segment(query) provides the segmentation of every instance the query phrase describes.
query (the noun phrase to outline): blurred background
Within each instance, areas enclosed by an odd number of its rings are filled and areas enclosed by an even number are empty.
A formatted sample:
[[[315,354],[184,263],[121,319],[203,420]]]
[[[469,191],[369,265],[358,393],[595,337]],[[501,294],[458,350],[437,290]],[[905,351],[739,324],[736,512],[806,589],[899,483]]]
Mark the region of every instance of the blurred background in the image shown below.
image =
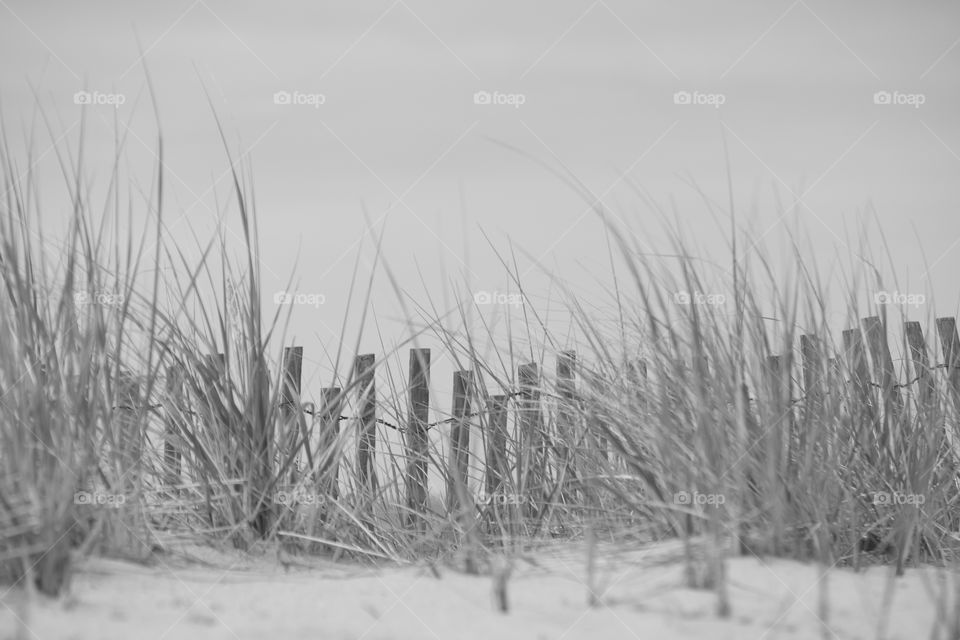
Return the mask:
[[[103,208],[113,234],[136,239],[157,222],[143,198],[153,190],[162,134],[166,230],[188,256],[196,256],[220,232],[242,267],[242,230],[232,191],[231,161],[248,177],[259,221],[264,314],[276,314],[275,293],[297,292],[284,342],[304,345],[304,384],[309,396],[333,381],[336,346],[384,355],[421,325],[420,309],[433,318],[451,312],[448,329],[485,322],[499,332],[509,318],[523,324],[508,266],[523,282],[526,300],[560,336],[577,337],[561,304],[564,290],[603,315],[615,316],[611,269],[629,294],[632,286],[596,208],[602,205],[610,224],[635,236],[638,250],[670,270],[675,251],[663,227],[678,226],[696,254],[729,272],[733,204],[741,257],[763,254],[786,279],[796,249],[837,296],[837,330],[847,327],[843,282],[871,256],[889,292],[926,297],[906,310],[913,320],[957,314],[960,255],[960,6],[950,2],[685,2],[585,1],[448,3],[430,0],[240,3],[217,0],[82,2],[0,0],[0,111],[5,142],[38,179],[44,239],[52,257],[71,209],[61,167],[77,161],[82,139],[83,171],[93,203],[120,202]],[[438,350],[434,383],[446,391],[453,362]],[[370,284],[370,314],[361,326],[362,295]],[[860,302],[868,308],[879,286],[869,281]],[[109,181],[120,145],[119,185]],[[361,290],[348,305],[351,281]],[[426,335],[417,344],[439,348]]]

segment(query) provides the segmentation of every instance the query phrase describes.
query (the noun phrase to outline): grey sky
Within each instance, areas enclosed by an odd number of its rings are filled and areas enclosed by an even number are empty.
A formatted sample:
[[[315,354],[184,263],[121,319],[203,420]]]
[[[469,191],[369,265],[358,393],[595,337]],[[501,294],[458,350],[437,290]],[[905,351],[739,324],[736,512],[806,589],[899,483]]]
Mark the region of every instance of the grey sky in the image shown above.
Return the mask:
[[[722,134],[726,131],[741,222],[774,247],[782,246],[784,221],[807,234],[817,260],[826,266],[858,227],[858,216],[873,215],[888,235],[899,278],[910,277],[911,290],[935,293],[938,315],[953,315],[958,304],[960,113],[960,6],[949,2],[701,2],[667,3],[555,1],[549,3],[401,1],[393,2],[32,2],[0,0],[0,109],[15,141],[37,111],[31,84],[70,144],[76,144],[80,111],[72,96],[81,89],[126,95],[125,105],[89,107],[87,147],[92,175],[106,178],[112,153],[114,114],[132,125],[127,145],[132,171],[147,186],[155,133],[134,33],[142,40],[157,91],[169,170],[168,218],[177,237],[188,238],[186,220],[203,234],[211,232],[217,200],[227,196],[226,163],[203,91],[207,87],[234,151],[250,150],[261,221],[266,294],[280,289],[295,268],[300,290],[325,294],[323,309],[296,309],[291,328],[312,356],[338,327],[358,240],[366,231],[360,204],[388,227],[383,253],[403,286],[425,303],[414,255],[430,293],[440,299],[445,276],[461,283],[461,292],[506,289],[505,276],[478,229],[485,229],[504,251],[509,239],[585,293],[591,289],[590,272],[607,268],[604,232],[585,204],[537,165],[491,142],[493,138],[575,172],[623,221],[648,230],[651,249],[659,250],[656,219],[621,178],[623,173],[660,202],[676,201],[682,222],[703,250],[721,256],[725,242],[714,218],[683,178],[689,175],[720,208],[727,204]],[[474,104],[477,90],[523,95],[522,106]],[[324,95],[321,106],[274,104],[277,91]],[[723,95],[722,107],[674,103],[678,91]],[[876,91],[922,96],[922,106],[875,104]],[[398,313],[385,278],[379,278],[374,289],[383,316]],[[787,202],[808,187],[803,206],[781,219],[774,192]],[[57,179],[52,153],[36,167],[42,175]],[[920,246],[934,267],[926,276]],[[364,350],[381,351],[373,335]],[[531,282],[544,286],[545,278],[530,272]],[[296,265],[291,246],[303,245]],[[368,236],[364,259],[374,255]]]

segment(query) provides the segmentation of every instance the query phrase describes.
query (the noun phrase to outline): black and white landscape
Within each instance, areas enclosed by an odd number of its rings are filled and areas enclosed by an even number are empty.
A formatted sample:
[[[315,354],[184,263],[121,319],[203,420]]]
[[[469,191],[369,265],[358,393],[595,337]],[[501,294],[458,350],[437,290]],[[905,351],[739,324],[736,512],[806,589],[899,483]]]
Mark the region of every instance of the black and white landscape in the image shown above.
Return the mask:
[[[0,0],[0,638],[68,638],[960,638],[960,285],[960,7],[948,2],[631,2],[624,0],[455,3],[424,0],[306,2]]]

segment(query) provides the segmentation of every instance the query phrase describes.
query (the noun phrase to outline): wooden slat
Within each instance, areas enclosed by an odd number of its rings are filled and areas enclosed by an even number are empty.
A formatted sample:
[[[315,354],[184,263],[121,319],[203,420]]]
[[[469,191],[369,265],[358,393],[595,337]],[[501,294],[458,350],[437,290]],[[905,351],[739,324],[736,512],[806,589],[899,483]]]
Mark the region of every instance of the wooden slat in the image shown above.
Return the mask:
[[[375,470],[376,424],[375,359],[375,354],[362,354],[356,356],[354,364],[354,376],[357,385],[358,403],[359,432],[357,454],[357,461],[359,480],[360,485],[372,492],[376,491],[378,483]]]
[[[518,485],[523,496],[527,515],[533,515],[542,507],[545,459],[540,402],[540,383],[539,368],[536,363],[518,365],[519,396],[518,407],[518,425],[520,445],[520,460],[518,466]]]
[[[451,446],[448,485],[447,490],[448,512],[459,513],[468,506],[470,443],[470,418],[473,375],[472,371],[455,371],[453,377],[453,409],[450,436]]]
[[[427,429],[430,398],[429,388],[430,380],[431,350],[426,348],[416,348],[409,351],[409,410],[405,440],[407,460],[406,476],[407,514],[407,526],[424,532],[426,524],[425,517],[427,506],[429,445]]]

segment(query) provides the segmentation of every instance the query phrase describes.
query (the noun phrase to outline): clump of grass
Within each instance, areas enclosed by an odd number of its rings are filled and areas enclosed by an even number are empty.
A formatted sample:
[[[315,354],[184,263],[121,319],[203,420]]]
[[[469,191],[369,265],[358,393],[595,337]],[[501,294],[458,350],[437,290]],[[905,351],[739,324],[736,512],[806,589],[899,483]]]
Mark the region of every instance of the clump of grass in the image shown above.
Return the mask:
[[[830,293],[807,275],[815,271],[796,259],[797,284],[783,289],[766,263],[761,265],[767,281],[758,283],[743,266],[731,281],[714,283],[678,239],[674,251],[680,265],[674,273],[644,255],[629,236],[620,234],[619,243],[631,274],[633,291],[618,290],[617,300],[636,300],[636,306],[620,310],[629,319],[609,333],[595,316],[578,309],[577,319],[592,348],[595,365],[586,386],[601,429],[633,473],[649,488],[642,499],[631,500],[668,531],[707,536],[707,554],[699,559],[690,546],[688,576],[691,586],[723,587],[722,556],[734,548],[743,553],[815,559],[827,567],[853,564],[867,550],[888,552],[877,561],[894,561],[901,573],[907,560],[945,562],[956,552],[953,506],[958,498],[956,482],[957,462],[943,436],[956,430],[951,411],[954,391],[947,377],[925,370],[922,385],[905,383],[901,403],[883,400],[893,387],[870,388],[866,398],[860,397],[849,353],[838,345],[825,303]],[[635,352],[635,345],[645,345],[645,379],[639,383],[625,374],[624,354]],[[696,305],[675,297],[681,292],[725,291],[728,305]],[[877,494],[921,496],[922,501],[876,501]],[[847,320],[860,334],[860,312],[851,304]],[[852,285],[847,295],[852,301],[872,291]],[[771,315],[781,325],[775,341],[768,327]],[[762,299],[759,291],[772,291],[772,299]],[[884,330],[891,330],[885,315],[881,313]]]
[[[82,173],[82,154],[74,161],[57,146],[57,151],[69,195],[70,214],[66,233],[50,244],[44,234],[38,194],[42,191],[30,169],[21,174],[5,137],[0,152],[3,189],[0,246],[0,308],[0,469],[0,573],[13,584],[26,583],[48,594],[58,594],[68,582],[72,548],[90,545],[94,533],[107,529],[137,545],[146,546],[143,513],[138,509],[145,473],[141,459],[146,433],[139,395],[150,395],[156,351],[153,301],[134,288],[144,249],[115,237],[112,247],[104,226],[96,223]],[[93,508],[108,503],[112,509]],[[115,166],[112,181],[120,176]]]
[[[724,560],[731,551],[857,565],[872,559],[895,562],[900,572],[909,561],[951,561],[956,555],[957,460],[950,445],[957,424],[953,375],[920,368],[918,384],[863,386],[861,367],[829,321],[827,289],[799,257],[786,287],[761,255],[754,270],[736,262],[725,282],[675,235],[673,266],[644,254],[627,231],[609,228],[631,279],[613,278],[614,310],[606,317],[569,292],[562,304],[573,328],[558,336],[507,259],[503,267],[526,303],[519,324],[508,315],[502,328],[483,317],[475,329],[469,304],[441,314],[432,301],[408,315],[411,335],[377,359],[377,465],[362,471],[348,451],[357,444],[359,408],[349,404],[367,378],[354,369],[333,381],[340,396],[307,403],[308,393],[290,395],[283,368],[284,318],[263,318],[256,216],[248,182],[233,168],[233,200],[244,234],[242,262],[230,263],[224,234],[198,245],[200,257],[192,260],[162,233],[162,162],[158,164],[155,192],[142,205],[156,223],[152,252],[108,238],[108,225],[93,214],[81,164],[64,163],[73,214],[57,265],[48,264],[31,174],[22,179],[4,144],[4,181],[0,339],[0,571],[9,582],[30,582],[49,594],[62,590],[76,549],[146,555],[168,531],[249,548],[262,540],[298,552],[394,561],[448,559],[470,572],[495,572],[503,610],[511,557],[554,537],[585,541],[684,539],[689,585],[717,590],[719,614],[729,615]],[[414,414],[406,374],[394,371],[401,345],[438,344],[463,375],[458,404],[428,426]],[[426,462],[445,490],[410,501],[411,476]],[[727,305],[688,304],[679,293],[727,291]],[[923,504],[876,503],[874,492],[923,495]],[[277,499],[300,491],[325,497],[316,504]],[[305,408],[335,404],[334,415],[308,417]],[[450,432],[474,442],[454,456]],[[502,504],[476,500],[479,486],[490,496],[512,496]],[[108,508],[77,495],[105,496],[117,502]],[[415,426],[431,428],[428,440],[413,442]],[[860,310],[851,302],[848,326],[859,327]],[[856,301],[863,287],[852,277],[848,297]],[[350,347],[341,339],[333,370]],[[369,298],[361,303],[362,326],[370,309]],[[152,283],[137,276],[149,265]]]

